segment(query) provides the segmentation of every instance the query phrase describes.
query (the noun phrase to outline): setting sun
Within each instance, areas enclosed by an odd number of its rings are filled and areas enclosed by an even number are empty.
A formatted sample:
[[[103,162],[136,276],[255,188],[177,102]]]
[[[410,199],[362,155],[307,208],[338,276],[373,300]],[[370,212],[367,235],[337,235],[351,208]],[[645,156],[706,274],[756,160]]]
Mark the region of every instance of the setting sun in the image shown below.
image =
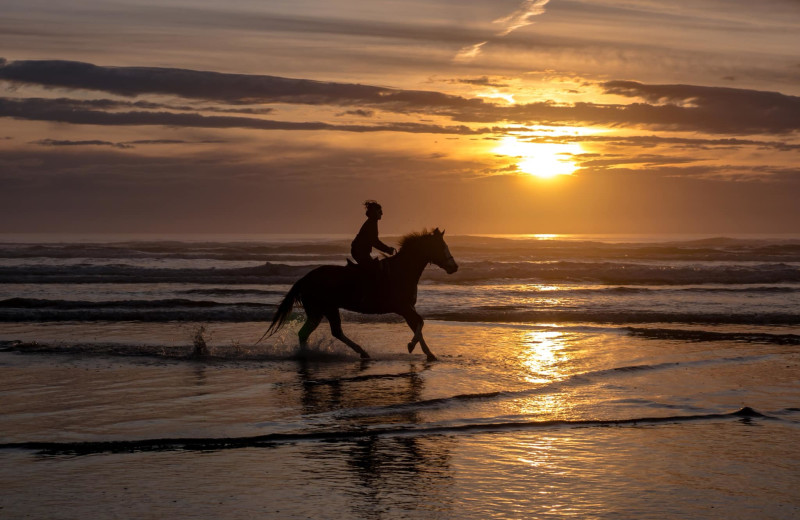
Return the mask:
[[[572,156],[582,152],[581,147],[577,144],[543,143],[534,143],[521,141],[514,137],[509,136],[504,138],[499,146],[493,149],[493,153],[518,158],[517,167],[523,172],[541,178],[550,178],[560,175],[571,175],[577,169],[577,165],[572,161]]]

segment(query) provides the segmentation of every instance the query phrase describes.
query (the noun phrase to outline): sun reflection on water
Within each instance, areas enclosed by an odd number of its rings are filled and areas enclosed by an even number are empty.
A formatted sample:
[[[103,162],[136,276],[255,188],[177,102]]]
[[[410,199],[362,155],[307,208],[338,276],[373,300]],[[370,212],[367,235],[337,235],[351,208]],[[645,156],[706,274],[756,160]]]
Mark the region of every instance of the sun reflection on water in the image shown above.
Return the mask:
[[[560,381],[567,378],[570,370],[569,365],[570,358],[568,346],[569,334],[558,330],[528,330],[523,333],[520,342],[519,360],[526,383],[539,384],[545,384]],[[557,418],[568,418],[571,414],[571,406],[565,401],[563,392],[557,391],[536,393],[519,400],[516,404],[519,413],[552,419]]]
[[[560,372],[560,366],[565,359],[563,339],[564,334],[560,331],[554,330],[525,331],[522,340],[522,364],[529,375],[526,380],[530,382],[537,382],[559,380],[565,375]]]

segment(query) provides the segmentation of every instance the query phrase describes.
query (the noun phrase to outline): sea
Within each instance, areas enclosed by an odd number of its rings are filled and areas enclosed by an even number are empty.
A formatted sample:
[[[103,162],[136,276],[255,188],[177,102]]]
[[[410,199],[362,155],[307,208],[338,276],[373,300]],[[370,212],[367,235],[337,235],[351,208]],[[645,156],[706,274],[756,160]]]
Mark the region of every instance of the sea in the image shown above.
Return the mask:
[[[460,268],[451,276],[432,264],[421,276],[417,309],[425,320],[424,335],[438,362],[406,349],[412,333],[399,316],[343,313],[343,331],[373,357],[367,361],[334,338],[324,320],[303,350],[296,337],[304,315],[299,305],[282,331],[261,341],[278,303],[294,282],[317,265],[345,265],[351,237],[290,235],[238,236],[130,236],[4,235],[0,245],[0,518],[83,519],[87,518],[486,519],[548,518],[659,519],[670,518],[795,519],[800,511],[800,236],[554,235],[468,235],[444,237]],[[396,246],[400,237],[386,236],[383,241]]]

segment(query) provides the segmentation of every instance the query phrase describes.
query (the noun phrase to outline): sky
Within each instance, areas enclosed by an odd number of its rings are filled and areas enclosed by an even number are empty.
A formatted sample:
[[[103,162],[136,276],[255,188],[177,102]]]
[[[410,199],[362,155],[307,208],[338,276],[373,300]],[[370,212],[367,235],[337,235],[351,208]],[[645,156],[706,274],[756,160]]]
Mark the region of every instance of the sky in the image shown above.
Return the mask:
[[[436,227],[455,233],[635,233],[762,234],[798,233],[800,225],[800,0],[701,0],[665,2],[650,0],[291,0],[159,0],[0,0],[0,233],[355,233],[364,219],[362,201],[376,198],[383,206],[382,235]]]

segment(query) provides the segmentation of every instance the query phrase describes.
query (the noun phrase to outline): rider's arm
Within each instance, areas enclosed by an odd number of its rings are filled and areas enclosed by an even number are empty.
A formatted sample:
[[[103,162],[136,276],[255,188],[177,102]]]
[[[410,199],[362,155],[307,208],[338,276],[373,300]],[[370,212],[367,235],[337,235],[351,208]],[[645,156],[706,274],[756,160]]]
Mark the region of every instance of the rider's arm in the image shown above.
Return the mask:
[[[393,254],[396,250],[392,247],[387,245],[382,242],[377,238],[376,238],[373,244],[373,247],[387,254]]]

